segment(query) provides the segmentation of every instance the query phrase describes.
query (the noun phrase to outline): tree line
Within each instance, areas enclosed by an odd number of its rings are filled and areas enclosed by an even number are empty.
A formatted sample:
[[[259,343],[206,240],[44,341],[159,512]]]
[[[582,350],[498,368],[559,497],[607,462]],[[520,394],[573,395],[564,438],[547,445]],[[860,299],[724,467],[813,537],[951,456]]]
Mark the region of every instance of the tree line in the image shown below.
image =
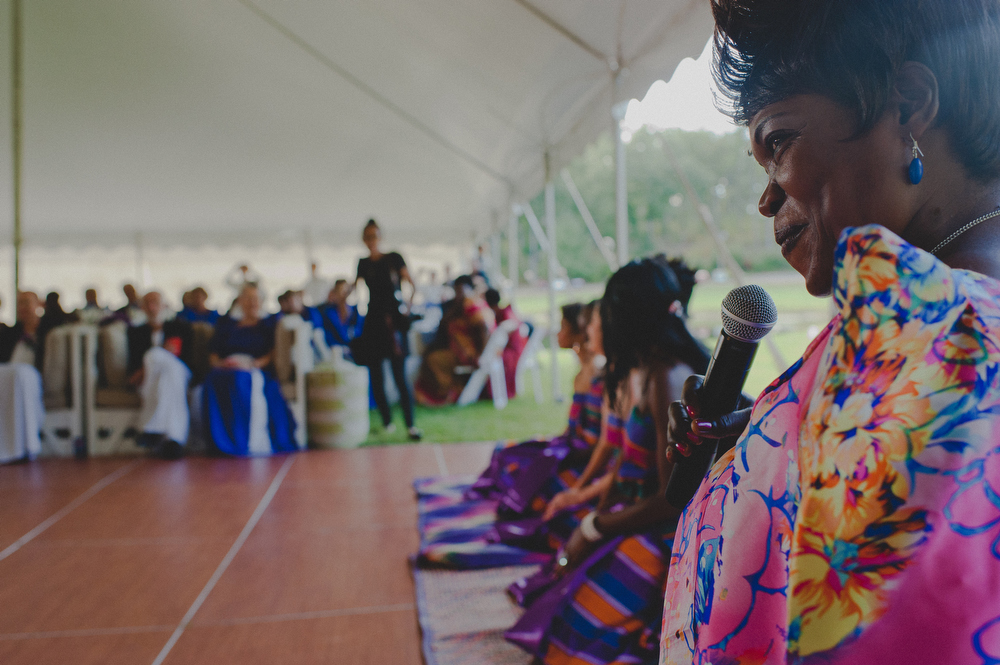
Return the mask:
[[[713,242],[675,170],[665,147],[669,147],[701,201],[709,207],[737,260],[749,271],[780,270],[789,269],[774,241],[772,222],[758,213],[757,203],[767,181],[764,171],[748,153],[750,142],[745,128],[725,135],[677,130],[656,132],[643,129],[636,133],[626,147],[630,255],[634,257],[664,252],[669,257],[682,257],[693,267],[712,269],[721,265]],[[614,145],[610,131],[593,143],[568,169],[603,236],[615,238],[615,186]],[[598,283],[608,278],[610,271],[560,178],[556,179],[556,230],[559,259],[568,276]],[[521,267],[528,277],[545,277],[547,262],[523,217],[519,231],[522,254]],[[542,193],[530,204],[541,219],[544,206]]]

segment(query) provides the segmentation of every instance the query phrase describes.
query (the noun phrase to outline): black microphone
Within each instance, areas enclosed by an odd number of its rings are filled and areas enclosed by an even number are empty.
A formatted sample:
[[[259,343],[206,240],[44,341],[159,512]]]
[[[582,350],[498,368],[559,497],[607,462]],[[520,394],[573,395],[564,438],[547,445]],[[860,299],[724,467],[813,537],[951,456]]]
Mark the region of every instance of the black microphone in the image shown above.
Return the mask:
[[[761,286],[747,285],[732,290],[723,301],[721,309],[723,328],[699,392],[700,413],[698,419],[713,420],[738,408],[743,387],[757,350],[759,341],[771,330],[777,320],[777,312],[772,298]],[[677,455],[666,490],[666,498],[671,505],[683,510],[700,485],[716,456],[718,440],[705,440],[699,445],[693,446],[690,456]]]

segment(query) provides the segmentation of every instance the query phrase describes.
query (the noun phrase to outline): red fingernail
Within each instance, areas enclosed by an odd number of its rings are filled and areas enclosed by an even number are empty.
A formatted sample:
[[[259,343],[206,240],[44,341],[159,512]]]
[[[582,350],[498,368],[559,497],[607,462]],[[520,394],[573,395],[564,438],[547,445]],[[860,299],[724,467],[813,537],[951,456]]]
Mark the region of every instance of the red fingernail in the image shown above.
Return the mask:
[[[700,443],[700,440],[698,436],[692,432],[686,432],[686,437],[691,443],[696,444]]]
[[[695,428],[704,433],[708,434],[712,433],[715,425],[711,422],[702,420],[696,420],[693,424]]]
[[[689,417],[693,418],[697,415],[696,414],[693,408],[689,405],[685,405],[685,409]]]

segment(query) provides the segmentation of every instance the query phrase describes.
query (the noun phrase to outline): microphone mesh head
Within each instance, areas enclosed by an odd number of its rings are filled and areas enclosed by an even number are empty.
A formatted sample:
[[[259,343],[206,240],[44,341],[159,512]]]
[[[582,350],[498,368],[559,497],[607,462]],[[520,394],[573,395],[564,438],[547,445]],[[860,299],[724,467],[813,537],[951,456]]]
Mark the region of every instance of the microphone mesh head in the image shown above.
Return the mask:
[[[723,301],[721,309],[723,328],[730,337],[747,342],[756,342],[766,336],[776,323],[777,313],[773,298],[759,285],[747,285],[731,290]]]

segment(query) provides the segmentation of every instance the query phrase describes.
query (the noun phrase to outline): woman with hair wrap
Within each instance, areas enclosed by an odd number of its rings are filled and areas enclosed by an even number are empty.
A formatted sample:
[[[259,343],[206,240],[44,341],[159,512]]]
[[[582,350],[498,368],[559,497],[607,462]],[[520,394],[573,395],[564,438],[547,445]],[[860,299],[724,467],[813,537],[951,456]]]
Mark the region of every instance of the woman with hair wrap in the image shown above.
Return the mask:
[[[792,1],[784,0],[715,0],[715,75],[734,119],[749,126],[753,154],[768,176],[758,210],[774,220],[775,240],[814,296],[833,294],[837,315],[796,362],[764,391],[752,408],[710,422],[699,419],[698,377],[685,385],[684,402],[670,406],[672,455],[684,454],[704,439],[738,435],[735,446],[720,455],[685,510],[677,530],[666,591],[662,663],[964,664],[1000,662],[1000,280],[1000,4],[994,0]]]
[[[664,490],[673,465],[666,459],[668,404],[680,395],[682,384],[691,372],[705,371],[709,353],[690,335],[680,314],[688,297],[674,270],[663,260],[647,259],[626,264],[610,278],[601,304],[600,315],[607,366],[605,389],[613,409],[631,409],[613,478],[596,511],[586,514],[560,554],[553,573],[555,584],[532,602],[517,624],[504,636],[548,664],[656,663],[658,652],[663,586],[678,511],[667,503]]]

